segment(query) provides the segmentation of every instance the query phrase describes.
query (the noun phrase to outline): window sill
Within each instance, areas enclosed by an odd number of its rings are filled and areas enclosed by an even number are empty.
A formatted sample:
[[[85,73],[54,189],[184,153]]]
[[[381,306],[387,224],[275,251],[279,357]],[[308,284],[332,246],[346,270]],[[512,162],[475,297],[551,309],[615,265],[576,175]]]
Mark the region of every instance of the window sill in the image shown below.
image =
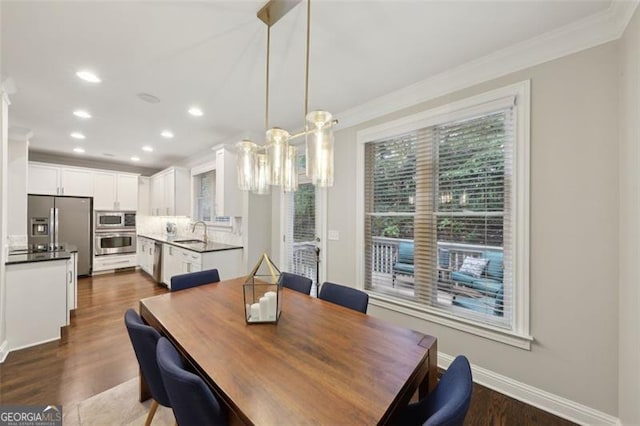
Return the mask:
[[[380,295],[379,293],[368,292],[371,305],[417,318],[442,325],[451,328],[488,339],[526,350],[531,350],[531,343],[534,339],[530,335],[519,334],[488,325],[480,325],[459,317],[430,309],[408,301]]]

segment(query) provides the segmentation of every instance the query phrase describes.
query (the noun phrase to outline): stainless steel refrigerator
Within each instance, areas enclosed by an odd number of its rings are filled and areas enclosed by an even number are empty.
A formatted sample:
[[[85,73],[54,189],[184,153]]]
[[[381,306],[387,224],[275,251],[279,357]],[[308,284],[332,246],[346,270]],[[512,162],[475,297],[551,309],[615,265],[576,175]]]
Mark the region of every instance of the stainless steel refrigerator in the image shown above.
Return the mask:
[[[35,195],[28,195],[28,243],[36,247],[55,251],[60,245],[70,244],[76,246],[78,250],[78,275],[87,275],[91,273],[92,255],[91,247],[92,213],[91,197],[63,197]]]

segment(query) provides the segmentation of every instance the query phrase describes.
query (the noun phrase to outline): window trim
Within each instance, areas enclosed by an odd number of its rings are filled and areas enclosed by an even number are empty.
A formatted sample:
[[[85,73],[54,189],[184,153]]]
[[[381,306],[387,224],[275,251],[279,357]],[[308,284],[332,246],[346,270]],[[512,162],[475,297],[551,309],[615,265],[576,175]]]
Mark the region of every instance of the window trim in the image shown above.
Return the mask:
[[[530,195],[530,79],[520,82],[384,123],[358,131],[356,137],[357,146],[356,153],[356,286],[364,290],[364,153],[365,143],[394,136],[418,129],[470,117],[492,111],[508,105],[514,105],[514,178],[512,195],[513,215],[515,222],[515,235],[511,248],[513,254],[513,316],[510,330],[505,330],[486,324],[480,324],[415,303],[390,296],[369,292],[372,305],[426,320],[502,343],[529,350],[533,339],[530,333],[530,289],[529,285]]]

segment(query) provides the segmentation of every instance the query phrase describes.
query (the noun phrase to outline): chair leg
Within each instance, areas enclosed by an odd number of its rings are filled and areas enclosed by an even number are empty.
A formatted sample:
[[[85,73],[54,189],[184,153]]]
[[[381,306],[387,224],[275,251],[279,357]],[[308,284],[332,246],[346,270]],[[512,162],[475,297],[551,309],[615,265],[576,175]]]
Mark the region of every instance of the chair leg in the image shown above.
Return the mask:
[[[150,426],[153,418],[157,409],[159,405],[157,401],[153,400],[147,417],[145,421],[145,426]]]

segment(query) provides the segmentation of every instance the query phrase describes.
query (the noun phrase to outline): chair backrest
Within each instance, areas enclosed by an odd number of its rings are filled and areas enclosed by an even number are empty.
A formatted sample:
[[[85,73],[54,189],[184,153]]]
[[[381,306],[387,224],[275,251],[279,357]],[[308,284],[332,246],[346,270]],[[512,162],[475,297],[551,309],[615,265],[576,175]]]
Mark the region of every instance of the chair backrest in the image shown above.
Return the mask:
[[[280,283],[285,287],[305,294],[309,295],[311,290],[312,284],[312,280],[306,277],[301,276],[296,274],[286,272],[282,272],[280,278]]]
[[[458,425],[462,426],[470,405],[473,385],[471,371],[468,359],[462,355],[458,355],[454,360],[446,371],[442,376],[435,389],[425,398],[418,404],[425,405],[426,418],[422,420],[424,426],[446,425],[451,426]]]
[[[173,276],[171,279],[171,291],[177,291],[213,282],[220,282],[219,274],[217,269],[212,269],[208,270],[189,273]]]
[[[218,401],[209,388],[200,377],[186,370],[179,354],[170,342],[164,337],[159,340],[157,347],[157,354],[158,364],[162,377],[178,425],[227,425],[226,411],[222,409]]]
[[[398,262],[406,264],[414,264],[414,242],[400,242],[398,246]]]
[[[325,282],[322,286],[318,298],[358,311],[364,313],[367,311],[369,297],[367,293],[353,288],[329,282]]]
[[[169,399],[165,390],[158,366],[156,356],[156,349],[157,343],[161,336],[155,329],[145,324],[137,313],[132,309],[128,309],[125,314],[125,324],[137,359],[141,370],[146,381],[153,399],[163,406],[170,406]]]

